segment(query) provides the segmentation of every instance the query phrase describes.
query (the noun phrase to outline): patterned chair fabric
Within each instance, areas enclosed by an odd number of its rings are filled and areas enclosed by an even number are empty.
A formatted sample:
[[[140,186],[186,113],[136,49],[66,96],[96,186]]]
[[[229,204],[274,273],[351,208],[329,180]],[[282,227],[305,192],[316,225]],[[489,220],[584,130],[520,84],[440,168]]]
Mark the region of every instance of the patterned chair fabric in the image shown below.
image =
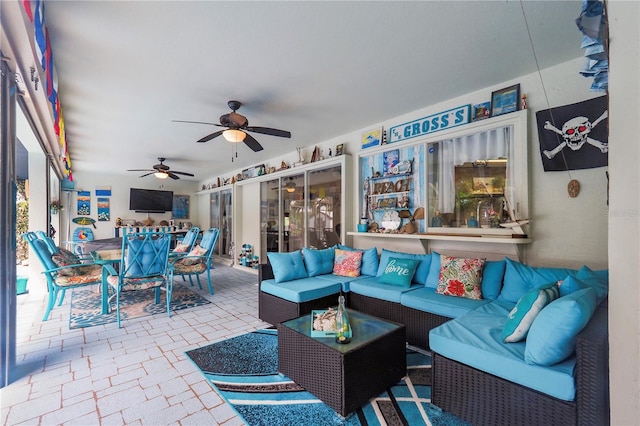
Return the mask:
[[[103,278],[112,290],[114,294],[108,300],[116,299],[116,306],[118,327],[121,328],[120,305],[120,296],[123,291],[134,291],[155,288],[155,304],[160,303],[160,296],[163,289],[166,295],[167,314],[171,316],[170,306],[173,286],[173,268],[168,261],[170,248],[171,236],[165,233],[156,232],[127,233],[122,240],[122,255],[118,272],[110,265],[106,265],[103,271]]]
[[[210,228],[204,234],[200,243],[195,245],[188,255],[179,258],[173,262],[174,274],[181,275],[184,280],[187,275],[192,286],[194,285],[193,278],[195,275],[199,288],[202,289],[200,275],[206,271],[207,275],[207,281],[210,294],[213,295],[214,291],[211,281],[210,270],[215,269],[211,264],[211,259],[220,231],[218,228]]]
[[[51,311],[55,305],[55,301],[59,299],[58,307],[63,303],[66,289],[85,286],[89,285],[100,284],[102,279],[102,266],[95,263],[83,263],[71,253],[72,257],[66,258],[65,253],[59,249],[57,254],[53,254],[49,244],[46,239],[40,238],[36,232],[27,232],[23,236],[30,246],[38,258],[44,269],[43,273],[47,279],[48,295],[48,299],[47,308],[42,321],[48,321]]]
[[[182,240],[177,243],[176,247],[173,251],[173,253],[189,253],[196,243],[197,240],[200,233],[200,228],[194,226],[189,229]]]

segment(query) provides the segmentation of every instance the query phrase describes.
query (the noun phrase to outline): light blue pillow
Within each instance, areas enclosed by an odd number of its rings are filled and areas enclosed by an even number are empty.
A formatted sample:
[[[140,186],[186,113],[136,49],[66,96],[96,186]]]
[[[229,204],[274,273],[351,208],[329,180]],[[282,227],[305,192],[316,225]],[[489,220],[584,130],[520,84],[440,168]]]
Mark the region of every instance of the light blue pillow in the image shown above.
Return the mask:
[[[326,249],[317,250],[315,249],[311,249],[304,247],[302,251],[305,266],[309,277],[325,274],[330,274],[333,272],[335,252],[335,247],[331,247]]]
[[[379,282],[408,288],[411,286],[411,282],[420,261],[416,259],[399,258],[391,257],[385,267],[382,275],[378,279]]]
[[[518,342],[525,339],[534,320],[543,309],[548,304],[559,297],[559,290],[556,283],[551,283],[539,289],[535,289],[529,292],[522,297],[508,315],[508,319],[504,326],[502,333],[502,338],[505,343],[511,343]]]
[[[339,244],[337,246],[338,250],[339,249],[351,251],[362,251],[363,253],[361,266],[360,271],[360,275],[376,276],[378,270],[379,264],[379,260],[377,250],[375,247],[365,250],[357,249]]]
[[[503,287],[498,298],[500,300],[517,303],[520,298],[530,291],[552,282],[556,282],[563,279],[569,275],[577,271],[564,268],[556,268],[534,267],[526,265],[505,257],[506,264],[506,268]]]
[[[570,356],[574,352],[577,334],[586,326],[597,306],[596,293],[593,288],[585,288],[555,300],[542,310],[532,324],[527,337],[525,351],[525,363],[549,366],[562,361]]]
[[[376,276],[379,277],[384,273],[384,270],[391,257],[407,259],[412,259],[420,261],[412,280],[413,283],[425,285],[430,270],[432,257],[431,254],[412,254],[387,250],[383,248],[380,258],[379,265]]]
[[[435,289],[438,287],[440,270],[441,268],[441,261],[440,254],[436,252],[431,252],[432,259],[427,279],[425,286],[429,288],[433,288]]]
[[[563,280],[559,288],[560,292],[560,296],[563,297],[568,295],[576,291],[588,288],[590,287],[587,284],[573,275],[569,275]]]
[[[495,300],[500,293],[503,283],[506,266],[505,260],[501,260],[497,261],[486,261],[484,265],[481,287],[483,299]],[[435,263],[432,259],[432,264]]]
[[[607,297],[608,291],[608,276],[607,271],[601,271],[595,272],[585,265],[580,269],[576,275],[576,277],[582,281],[588,286],[594,289],[597,299],[597,303],[599,304]]]
[[[272,268],[276,284],[277,283],[284,282],[307,277],[308,276],[300,250],[288,253],[268,252],[267,256]]]

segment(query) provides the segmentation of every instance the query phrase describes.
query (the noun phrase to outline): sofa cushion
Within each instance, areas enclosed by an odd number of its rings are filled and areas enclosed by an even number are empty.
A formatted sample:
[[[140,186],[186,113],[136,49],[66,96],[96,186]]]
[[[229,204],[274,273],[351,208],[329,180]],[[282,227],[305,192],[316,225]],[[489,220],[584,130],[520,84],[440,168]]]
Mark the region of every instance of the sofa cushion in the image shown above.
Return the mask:
[[[596,291],[591,288],[586,288],[572,293],[556,300],[543,309],[533,323],[526,341],[525,360],[528,364],[537,364],[547,366],[560,362],[572,355],[575,349],[576,339],[577,334],[586,326],[595,310],[597,305]]]
[[[302,253],[307,272],[309,277],[312,277],[323,274],[328,274],[332,273],[334,265],[335,247],[332,247],[325,249],[318,250],[314,249],[305,248],[302,249]]]
[[[594,271],[585,265],[577,272],[576,277],[582,281],[590,287],[594,289],[597,299],[597,303],[599,304],[608,296],[608,271],[604,270],[600,271]]]
[[[354,293],[379,299],[391,302],[400,303],[401,295],[405,292],[415,289],[421,288],[422,284],[412,284],[411,287],[403,287],[379,282],[378,277],[369,277],[350,282],[350,291]]]
[[[411,281],[414,275],[419,262],[420,260],[390,257],[383,273],[378,279],[379,282],[404,287],[411,287]]]
[[[376,276],[378,269],[379,265],[379,261],[377,249],[374,247],[364,250],[357,249],[339,244],[338,243],[337,248],[342,250],[357,251],[362,251],[363,253],[361,267],[360,271],[361,275]]]
[[[348,277],[336,275],[332,273],[330,274],[317,275],[315,278],[332,282],[333,283],[338,283],[341,285],[343,293],[348,293],[350,290],[350,283],[354,281],[359,280],[366,278],[370,278],[369,276],[361,275],[358,277]]]
[[[334,283],[327,280],[322,280],[315,277],[311,278],[304,278],[277,283],[275,279],[263,280],[260,286],[260,290],[264,292],[272,295],[292,302],[299,303],[305,302],[334,294],[340,293],[341,287],[340,283]]]
[[[530,291],[541,286],[564,279],[568,275],[577,271],[565,268],[556,268],[534,267],[523,264],[505,257],[506,264],[506,268],[504,280],[504,284],[498,299],[502,299],[516,304],[520,298]]]
[[[552,366],[531,365],[524,362],[525,342],[510,343],[506,344],[502,342],[501,333],[507,318],[507,311],[502,310],[502,314],[495,314],[502,309],[493,301],[467,314],[446,323],[431,330],[429,336],[429,344],[432,351],[451,359],[488,373],[566,401],[573,401],[575,397],[575,382],[573,376],[576,361],[574,356]]]
[[[384,273],[384,269],[388,263],[390,257],[412,259],[419,260],[419,263],[411,283],[425,285],[430,270],[432,255],[430,254],[413,254],[393,251],[382,248],[382,251],[379,262],[379,266],[377,271],[376,276],[380,276]]]
[[[558,282],[559,287],[559,291],[560,297],[566,296],[576,291],[585,289],[590,287],[586,283],[579,279],[574,275],[569,275],[562,280]]]
[[[286,253],[268,252],[267,255],[269,261],[272,267],[275,282],[278,283],[304,278],[308,276],[300,250]]]
[[[500,260],[498,261],[486,261],[484,265],[482,276],[482,282],[481,286],[483,299],[495,300],[499,296],[503,283],[506,266],[506,260]]]
[[[418,310],[446,317],[455,318],[463,315],[489,302],[488,300],[476,300],[463,298],[451,297],[436,293],[434,288],[426,287],[422,287],[408,292],[402,293],[400,303],[405,306]]]
[[[482,273],[485,259],[473,258],[460,258],[440,255],[441,266],[438,285],[436,293],[451,296],[461,297],[478,300],[482,299],[481,287]]]
[[[551,302],[559,297],[558,285],[555,283],[551,283],[538,289],[534,289],[523,296],[509,314],[502,333],[502,338],[505,343],[512,343],[524,340],[534,320],[543,308]]]
[[[351,251],[336,249],[335,254],[333,270],[333,273],[337,275],[351,277],[356,277],[360,275],[360,269],[363,253],[359,251]]]

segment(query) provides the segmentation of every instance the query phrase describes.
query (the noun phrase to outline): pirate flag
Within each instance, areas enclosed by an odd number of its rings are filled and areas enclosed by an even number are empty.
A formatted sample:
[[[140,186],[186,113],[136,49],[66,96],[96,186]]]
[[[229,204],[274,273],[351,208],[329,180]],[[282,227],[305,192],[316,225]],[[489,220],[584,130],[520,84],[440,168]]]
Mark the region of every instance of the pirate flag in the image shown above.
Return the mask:
[[[541,157],[543,165],[545,171],[560,171],[604,167],[608,165],[608,96],[602,96],[590,100],[545,110],[538,111],[536,115]]]

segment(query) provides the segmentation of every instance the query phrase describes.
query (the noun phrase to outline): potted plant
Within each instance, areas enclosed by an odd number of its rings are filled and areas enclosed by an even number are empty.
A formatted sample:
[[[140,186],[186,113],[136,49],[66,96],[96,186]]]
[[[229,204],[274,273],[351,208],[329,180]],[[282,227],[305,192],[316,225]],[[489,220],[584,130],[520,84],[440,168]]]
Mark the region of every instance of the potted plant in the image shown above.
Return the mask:
[[[56,213],[57,215],[62,208],[62,207],[59,200],[53,200],[50,205],[50,213],[55,215]]]

